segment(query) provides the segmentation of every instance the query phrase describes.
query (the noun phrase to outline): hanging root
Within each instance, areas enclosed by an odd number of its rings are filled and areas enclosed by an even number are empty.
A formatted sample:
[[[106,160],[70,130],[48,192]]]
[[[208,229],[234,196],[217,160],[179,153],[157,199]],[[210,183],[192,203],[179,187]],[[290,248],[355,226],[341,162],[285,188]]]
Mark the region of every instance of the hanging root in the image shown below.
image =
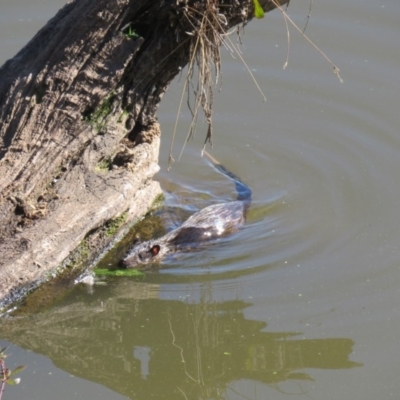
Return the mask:
[[[172,153],[179,118],[184,98],[186,93],[188,107],[191,113],[192,119],[186,139],[179,156],[180,158],[188,141],[194,136],[200,109],[203,111],[205,119],[208,125],[203,150],[208,143],[212,147],[213,133],[212,127],[213,105],[213,87],[217,85],[220,79],[221,63],[220,49],[222,45],[234,56],[238,56],[247,69],[265,101],[265,96],[238,49],[229,37],[228,29],[234,24],[246,24],[249,16],[249,9],[234,0],[176,0],[176,19],[180,21],[175,33],[179,42],[183,34],[189,42],[189,63],[176,119],[169,155],[168,170],[174,160]],[[282,3],[288,5],[291,0],[268,0],[270,5],[262,4],[268,10],[276,7],[283,14],[286,26],[288,38],[288,49],[284,69],[288,65],[290,37],[289,28],[289,23],[331,64],[334,72],[342,83],[338,68],[315,43],[310,40],[304,33],[310,17],[313,0],[310,0],[310,7],[306,24],[303,30],[298,27],[283,8]],[[248,1],[248,7],[251,7],[252,1]]]
[[[173,160],[172,149],[178,121],[185,92],[187,96],[187,104],[192,116],[192,120],[181,154],[186,144],[194,135],[200,109],[203,111],[205,119],[208,125],[204,146],[208,143],[212,145],[213,132],[212,127],[213,103],[213,87],[217,85],[220,79],[221,65],[220,49],[222,45],[232,52],[229,45],[225,40],[227,36],[228,24],[225,14],[239,13],[243,16],[243,9],[235,5],[223,4],[214,0],[190,3],[185,0],[181,0],[183,12],[181,20],[185,27],[184,34],[190,38],[190,55],[187,74],[185,80],[184,87],[178,111],[175,125],[169,158],[170,164]],[[224,14],[219,10],[224,6]],[[243,17],[243,21],[245,21],[247,17]]]

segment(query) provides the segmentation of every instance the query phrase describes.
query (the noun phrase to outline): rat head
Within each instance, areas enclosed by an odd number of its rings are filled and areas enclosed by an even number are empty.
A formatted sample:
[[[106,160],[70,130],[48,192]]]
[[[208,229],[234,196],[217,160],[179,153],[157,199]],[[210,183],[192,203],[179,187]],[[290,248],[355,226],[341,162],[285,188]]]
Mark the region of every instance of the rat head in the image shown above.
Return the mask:
[[[139,244],[133,247],[127,254],[121,262],[122,266],[128,268],[139,267],[142,265],[150,263],[154,263],[158,261],[162,258],[161,246],[154,241],[147,241]]]

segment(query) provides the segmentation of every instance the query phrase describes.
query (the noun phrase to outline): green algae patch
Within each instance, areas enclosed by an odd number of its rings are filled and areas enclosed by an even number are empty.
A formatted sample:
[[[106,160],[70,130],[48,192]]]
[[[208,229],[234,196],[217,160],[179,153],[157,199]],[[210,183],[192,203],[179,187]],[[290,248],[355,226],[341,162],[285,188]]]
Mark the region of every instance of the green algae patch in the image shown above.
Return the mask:
[[[93,268],[93,273],[97,276],[114,276],[133,277],[144,277],[145,275],[144,273],[136,269],[111,269],[95,268],[94,270]]]

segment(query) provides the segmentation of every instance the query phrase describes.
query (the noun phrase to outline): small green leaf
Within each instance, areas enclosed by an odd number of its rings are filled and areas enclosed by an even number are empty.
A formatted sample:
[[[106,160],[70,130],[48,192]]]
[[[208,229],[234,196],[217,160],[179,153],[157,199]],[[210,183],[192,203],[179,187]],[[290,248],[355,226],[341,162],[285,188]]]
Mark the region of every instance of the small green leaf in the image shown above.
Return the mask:
[[[6,382],[7,384],[12,386],[15,385],[19,384],[20,382],[20,378],[15,378],[17,379],[7,379]]]
[[[264,16],[264,11],[260,4],[258,0],[253,0],[254,6],[254,16],[259,19],[263,18]]]
[[[141,37],[133,30],[132,29],[130,26],[128,33],[127,32],[127,37],[135,39]]]
[[[8,357],[4,354],[5,352],[8,348],[8,346],[6,346],[6,347],[0,350],[0,357],[4,358]]]
[[[25,366],[20,366],[16,367],[11,373],[10,376],[17,374],[22,371],[27,367]]]
[[[131,23],[127,23],[121,30],[121,32],[128,38],[132,39],[136,39],[140,37],[140,35],[135,32],[131,25]]]

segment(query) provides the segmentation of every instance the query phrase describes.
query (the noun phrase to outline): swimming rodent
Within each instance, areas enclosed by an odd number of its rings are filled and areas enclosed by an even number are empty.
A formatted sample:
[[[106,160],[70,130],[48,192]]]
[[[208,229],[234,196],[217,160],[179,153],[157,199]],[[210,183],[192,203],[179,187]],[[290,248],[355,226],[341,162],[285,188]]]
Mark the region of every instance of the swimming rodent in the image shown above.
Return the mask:
[[[144,264],[156,263],[162,260],[166,255],[181,252],[185,252],[202,249],[205,245],[217,239],[238,231],[245,221],[247,211],[250,205],[252,193],[250,188],[245,184],[234,174],[229,171],[209,154],[204,151],[204,153],[210,160],[216,169],[221,173],[231,179],[234,183],[238,194],[236,200],[219,204],[211,205],[200,210],[191,216],[179,227],[159,238],[140,243],[131,248],[126,255],[121,261],[120,266],[128,268],[139,267]]]

